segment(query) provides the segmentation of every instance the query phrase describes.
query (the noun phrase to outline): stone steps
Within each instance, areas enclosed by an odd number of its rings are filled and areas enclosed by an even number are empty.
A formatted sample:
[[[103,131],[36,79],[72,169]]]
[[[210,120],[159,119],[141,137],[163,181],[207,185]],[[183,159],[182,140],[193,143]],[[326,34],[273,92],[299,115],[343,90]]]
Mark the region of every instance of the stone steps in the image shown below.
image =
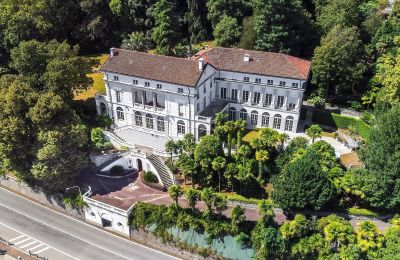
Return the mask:
[[[174,184],[174,180],[172,179],[169,171],[166,166],[162,161],[157,155],[152,154],[148,156],[148,158],[153,164],[161,178],[163,185],[167,190],[168,188],[168,187]]]

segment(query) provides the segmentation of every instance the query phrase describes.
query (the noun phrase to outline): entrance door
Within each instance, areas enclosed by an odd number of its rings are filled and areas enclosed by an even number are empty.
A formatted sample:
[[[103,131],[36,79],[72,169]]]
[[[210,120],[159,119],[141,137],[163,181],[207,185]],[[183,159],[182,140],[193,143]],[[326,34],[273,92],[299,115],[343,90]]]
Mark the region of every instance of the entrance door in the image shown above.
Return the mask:
[[[112,221],[109,215],[105,213],[104,212],[101,216],[101,220],[103,228],[104,227],[111,227],[112,225]]]
[[[142,171],[143,169],[143,167],[141,159],[137,159],[137,169],[138,171]]]

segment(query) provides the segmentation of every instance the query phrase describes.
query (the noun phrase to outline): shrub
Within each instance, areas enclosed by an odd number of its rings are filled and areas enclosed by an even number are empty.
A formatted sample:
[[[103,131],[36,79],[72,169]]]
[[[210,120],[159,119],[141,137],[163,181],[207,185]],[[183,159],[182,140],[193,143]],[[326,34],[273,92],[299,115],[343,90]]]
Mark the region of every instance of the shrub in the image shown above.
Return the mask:
[[[97,115],[96,117],[96,121],[99,126],[104,128],[109,127],[113,124],[113,120],[107,115]]]
[[[119,175],[123,173],[124,171],[124,170],[123,166],[119,165],[116,165],[112,167],[109,171],[111,175]]]
[[[147,171],[145,172],[143,177],[145,182],[152,183],[158,183],[158,179],[156,175],[151,171]]]
[[[230,201],[235,201],[244,203],[249,204],[253,204],[257,205],[261,200],[260,199],[252,198],[247,198],[243,196],[236,194],[228,194],[227,196],[227,200]]]
[[[352,208],[347,209],[348,214],[358,216],[375,217],[379,216],[379,214],[368,209],[352,207]]]
[[[316,96],[314,97],[309,100],[315,107],[320,108],[324,108],[326,106],[325,99],[319,96]]]
[[[103,132],[101,128],[93,128],[91,131],[91,140],[95,147],[100,150],[108,150],[113,148],[113,145],[105,139]]]

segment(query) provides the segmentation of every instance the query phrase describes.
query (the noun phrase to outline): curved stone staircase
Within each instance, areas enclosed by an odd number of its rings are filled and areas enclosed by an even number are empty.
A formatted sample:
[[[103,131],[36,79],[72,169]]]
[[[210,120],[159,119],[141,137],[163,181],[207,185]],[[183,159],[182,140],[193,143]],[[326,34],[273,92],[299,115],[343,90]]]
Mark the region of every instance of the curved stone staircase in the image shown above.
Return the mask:
[[[157,171],[160,176],[164,188],[168,189],[168,187],[174,184],[175,184],[175,182],[174,177],[172,173],[167,167],[164,163],[158,156],[154,154],[151,154],[146,157],[151,161],[152,165],[153,164]]]

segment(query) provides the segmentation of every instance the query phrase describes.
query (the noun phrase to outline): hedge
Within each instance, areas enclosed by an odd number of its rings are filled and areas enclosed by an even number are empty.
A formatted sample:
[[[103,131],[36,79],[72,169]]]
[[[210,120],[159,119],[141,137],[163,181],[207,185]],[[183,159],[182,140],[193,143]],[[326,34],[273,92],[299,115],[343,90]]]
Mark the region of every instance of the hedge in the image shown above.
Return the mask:
[[[357,208],[353,207],[348,209],[347,210],[348,214],[357,216],[374,217],[378,217],[379,215],[379,214],[368,209],[361,208]]]
[[[312,121],[317,124],[330,127],[337,129],[341,128],[342,129],[347,129],[351,126],[354,126],[357,131],[362,138],[368,139],[370,135],[370,130],[371,130],[370,126],[363,121],[352,117],[346,116],[319,110],[314,110]]]

